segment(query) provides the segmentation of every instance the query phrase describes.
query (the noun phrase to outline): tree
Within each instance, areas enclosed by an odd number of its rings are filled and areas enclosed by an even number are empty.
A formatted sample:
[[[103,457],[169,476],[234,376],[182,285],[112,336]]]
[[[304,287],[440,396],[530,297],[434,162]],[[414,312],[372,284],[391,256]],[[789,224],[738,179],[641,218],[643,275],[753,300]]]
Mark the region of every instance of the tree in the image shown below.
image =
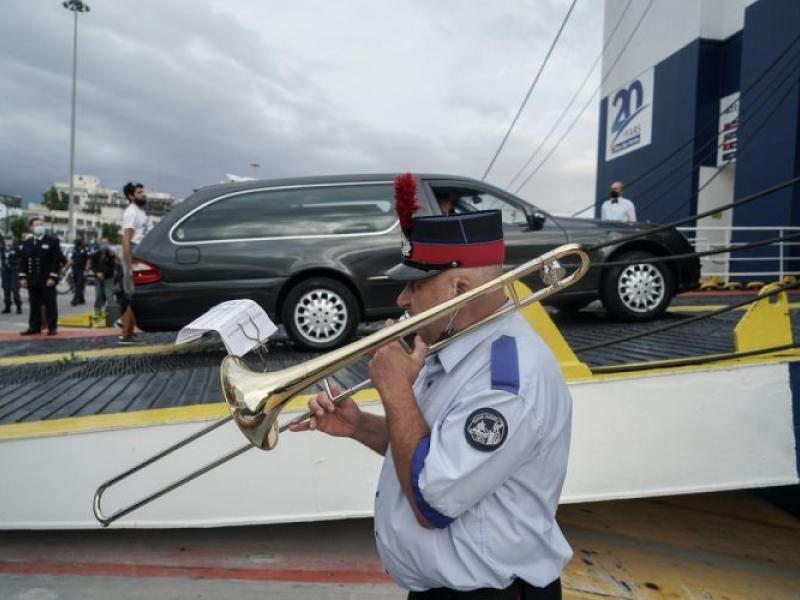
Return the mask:
[[[64,193],[59,194],[55,187],[51,186],[52,187],[43,194],[42,204],[51,210],[68,210],[68,195]]]
[[[23,235],[29,230],[28,222],[25,217],[18,215],[12,215],[8,217],[7,227],[13,239],[17,240],[21,240]]]
[[[104,237],[108,239],[110,244],[117,244],[121,243],[120,227],[119,225],[103,223],[101,230],[101,237]]]

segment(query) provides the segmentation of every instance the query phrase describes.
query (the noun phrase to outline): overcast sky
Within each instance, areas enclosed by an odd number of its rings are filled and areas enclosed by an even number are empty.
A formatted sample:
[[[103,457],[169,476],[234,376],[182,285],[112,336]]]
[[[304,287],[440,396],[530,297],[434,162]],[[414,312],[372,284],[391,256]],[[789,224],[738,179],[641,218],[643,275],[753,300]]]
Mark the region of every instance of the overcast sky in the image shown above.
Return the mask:
[[[480,178],[522,101],[568,7],[570,0],[342,0],[338,2],[250,0],[88,0],[92,12],[79,16],[76,173],[100,176],[103,185],[118,188],[129,178],[184,198],[196,187],[221,181],[226,173],[252,175],[251,163],[260,163],[259,178],[338,173],[419,171],[449,173]],[[0,25],[0,192],[20,194],[28,201],[37,201],[53,181],[68,181],[72,16],[57,0],[4,0]],[[504,188],[557,119],[600,51],[603,14],[600,0],[581,0],[575,10],[515,130],[487,180]],[[519,195],[561,215],[593,201],[598,110],[595,102],[552,157]],[[596,72],[570,114],[575,114],[600,82]]]

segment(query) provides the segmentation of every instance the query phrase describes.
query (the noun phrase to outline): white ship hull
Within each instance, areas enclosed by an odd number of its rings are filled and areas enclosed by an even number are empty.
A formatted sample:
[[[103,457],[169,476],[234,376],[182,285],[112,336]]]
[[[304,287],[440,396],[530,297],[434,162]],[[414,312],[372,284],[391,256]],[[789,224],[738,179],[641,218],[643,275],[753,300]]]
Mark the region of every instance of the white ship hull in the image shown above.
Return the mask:
[[[800,403],[793,395],[791,358],[776,358],[620,375],[603,375],[569,384],[574,400],[573,440],[562,502],[566,503],[791,484],[798,482],[797,446],[792,408]],[[252,450],[115,523],[114,528],[208,527],[362,517],[371,515],[381,458],[350,440],[336,439],[317,433],[285,433],[274,451]],[[0,427],[0,529],[75,529],[100,527],[92,513],[92,498],[97,485],[203,426],[211,418],[227,414],[222,404]],[[103,505],[108,513],[220,455],[243,444],[244,438],[233,424],[229,424],[107,493]],[[366,410],[381,411],[371,389],[360,396]],[[283,419],[294,414],[284,410]]]

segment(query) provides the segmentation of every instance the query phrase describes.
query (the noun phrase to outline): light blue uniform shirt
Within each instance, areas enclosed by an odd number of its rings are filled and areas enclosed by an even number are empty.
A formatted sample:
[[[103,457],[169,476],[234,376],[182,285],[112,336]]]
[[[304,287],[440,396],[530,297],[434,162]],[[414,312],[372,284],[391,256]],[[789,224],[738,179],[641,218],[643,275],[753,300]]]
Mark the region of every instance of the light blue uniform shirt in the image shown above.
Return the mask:
[[[416,449],[412,467],[412,478],[418,510],[437,528],[428,530],[419,525],[397,479],[391,448],[387,450],[375,500],[375,530],[377,547],[386,570],[401,587],[417,591],[439,587],[467,590],[484,587],[505,588],[517,577],[542,588],[556,579],[573,553],[554,519],[567,466],[571,421],[571,399],[559,367],[548,348],[519,313],[515,312],[456,340],[426,362],[414,385],[415,397],[431,433]]]

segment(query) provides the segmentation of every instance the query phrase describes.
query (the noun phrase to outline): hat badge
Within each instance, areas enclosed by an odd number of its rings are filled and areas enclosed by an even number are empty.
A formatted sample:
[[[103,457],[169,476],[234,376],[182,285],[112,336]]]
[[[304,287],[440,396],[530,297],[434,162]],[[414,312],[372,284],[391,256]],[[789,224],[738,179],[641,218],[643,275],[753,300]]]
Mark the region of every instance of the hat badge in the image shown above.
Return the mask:
[[[408,258],[411,256],[412,246],[405,233],[401,231],[401,252],[403,258]]]

